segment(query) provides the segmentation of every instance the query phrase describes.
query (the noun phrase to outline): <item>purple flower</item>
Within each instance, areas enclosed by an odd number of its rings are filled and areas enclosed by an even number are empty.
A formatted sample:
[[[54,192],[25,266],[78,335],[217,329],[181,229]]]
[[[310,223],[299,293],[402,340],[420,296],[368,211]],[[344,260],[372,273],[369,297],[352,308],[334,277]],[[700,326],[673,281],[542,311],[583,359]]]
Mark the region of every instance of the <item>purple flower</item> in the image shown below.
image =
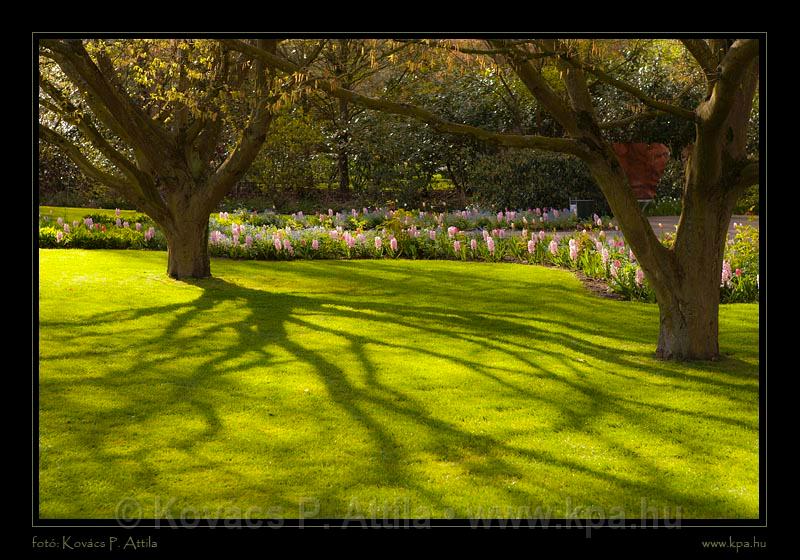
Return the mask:
[[[64,236],[64,232],[60,231],[59,230],[56,234],[56,239],[57,243],[60,243],[62,240]]]
[[[58,217],[60,218],[57,218],[57,222],[59,226],[62,226],[64,223],[64,221],[62,217]]]
[[[436,237],[436,231],[434,230],[429,230],[429,239],[435,241]]]
[[[329,216],[333,216],[333,210],[329,208],[328,210],[328,214]]]
[[[116,227],[119,228],[122,226],[122,223],[120,218],[116,218],[115,223]]]
[[[119,208],[116,208],[115,211],[115,216],[119,217],[121,214],[121,212]]]
[[[528,241],[527,245],[528,253],[533,254],[535,250],[536,245],[536,241],[532,239]]]
[[[93,222],[92,218],[88,217],[84,219],[84,223],[87,228],[91,229]]]
[[[555,256],[558,254],[558,244],[557,242],[554,238],[549,244],[549,250],[552,255]]]
[[[501,211],[502,212],[498,212],[497,216],[497,220],[498,222],[502,222],[504,218],[503,212]]]
[[[461,251],[461,242],[458,240],[454,240],[453,243],[453,249],[456,254],[460,253]]]
[[[498,233],[499,238],[505,238],[506,234],[505,229],[503,229],[501,228]]]
[[[129,228],[130,226],[129,222],[125,221],[124,223],[123,221],[123,228]]]
[[[74,227],[78,227],[79,223],[79,222],[80,221],[76,220],[72,222],[72,226]]]
[[[390,247],[393,252],[396,252],[398,247],[398,245],[397,241],[395,237],[391,237],[390,242]]]
[[[554,209],[553,210],[553,214],[554,218],[558,218],[560,214],[558,210]]]
[[[250,235],[246,235],[245,240],[245,245],[248,247],[252,247],[253,243],[253,237]]]
[[[596,241],[595,244],[596,251],[599,253],[601,252],[603,248],[603,244],[599,241]]]
[[[538,237],[539,241],[543,241],[546,235],[544,231],[545,230],[540,230],[539,234],[538,232]]]
[[[382,245],[382,240],[380,236],[375,236],[374,241],[375,250],[376,249],[381,249]]]
[[[311,246],[314,251],[315,249],[315,251],[319,249],[319,242],[317,238],[313,239]]]
[[[146,242],[147,241],[148,241],[154,237],[155,232],[153,227],[150,227],[145,233],[144,237]]]
[[[64,224],[63,227],[63,231],[66,233],[70,233],[70,228],[68,224]]]
[[[141,223],[137,223],[139,222],[135,223],[135,227],[136,231],[141,231],[142,226]]]
[[[476,239],[472,239],[470,242],[470,247],[473,252],[477,250],[477,241]]]

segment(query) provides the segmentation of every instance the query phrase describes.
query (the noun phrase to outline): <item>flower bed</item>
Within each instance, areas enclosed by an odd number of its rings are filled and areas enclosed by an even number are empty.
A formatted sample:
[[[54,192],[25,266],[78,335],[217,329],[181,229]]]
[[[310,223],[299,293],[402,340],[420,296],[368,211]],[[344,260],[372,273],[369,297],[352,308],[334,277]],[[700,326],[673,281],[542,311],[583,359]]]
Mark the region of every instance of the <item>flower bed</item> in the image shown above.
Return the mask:
[[[271,213],[220,213],[209,218],[209,251],[212,256],[245,259],[279,260],[302,259],[358,259],[381,258],[450,259],[492,262],[506,261],[554,266],[581,271],[588,277],[605,281],[612,291],[628,299],[653,302],[656,298],[632,252],[618,232],[610,232],[610,220],[596,216],[591,220],[579,222],[569,211],[535,209],[523,212],[506,211],[495,214],[474,209],[448,213],[364,210],[344,213],[278,215]],[[99,215],[88,215],[84,220],[65,224],[61,218],[40,220],[39,247],[60,248],[166,249],[166,240],[145,216],[137,217],[134,223]],[[750,302],[759,300],[758,229],[738,224],[736,236],[727,243],[720,288],[721,302]],[[662,234],[662,241],[668,246],[674,241],[674,234]]]

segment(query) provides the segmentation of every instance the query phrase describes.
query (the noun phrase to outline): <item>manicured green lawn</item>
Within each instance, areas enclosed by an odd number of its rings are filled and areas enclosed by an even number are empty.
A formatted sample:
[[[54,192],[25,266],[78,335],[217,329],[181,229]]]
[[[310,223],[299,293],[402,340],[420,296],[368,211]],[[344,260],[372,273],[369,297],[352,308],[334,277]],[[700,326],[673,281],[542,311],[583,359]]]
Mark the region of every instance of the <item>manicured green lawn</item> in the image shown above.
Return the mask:
[[[111,216],[115,215],[115,209],[102,209],[78,207],[61,207],[39,206],[39,214],[42,216],[50,216],[54,222],[58,217],[62,217],[68,224],[76,220],[80,220],[85,216],[89,214],[98,214]],[[123,220],[141,214],[140,212],[133,210],[120,210],[120,216]]]
[[[565,515],[580,507],[590,515],[642,517],[642,505],[685,518],[750,518],[758,516],[758,305],[727,305],[721,310],[721,345],[727,358],[719,363],[675,364],[653,360],[658,314],[654,305],[604,300],[587,292],[570,272],[531,266],[426,261],[272,262],[213,260],[214,279],[185,283],[166,278],[164,252],[40,250],[40,516],[47,518],[114,518],[120,500],[137,499],[145,516],[299,516],[301,509],[325,517],[510,516]]]

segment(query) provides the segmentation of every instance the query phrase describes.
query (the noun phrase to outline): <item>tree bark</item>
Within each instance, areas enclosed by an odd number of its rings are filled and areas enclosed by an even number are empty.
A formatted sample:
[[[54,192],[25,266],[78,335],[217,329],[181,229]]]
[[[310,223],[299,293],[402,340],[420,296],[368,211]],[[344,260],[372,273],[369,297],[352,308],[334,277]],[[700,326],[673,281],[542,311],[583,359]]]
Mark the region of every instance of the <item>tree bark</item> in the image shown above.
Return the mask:
[[[168,226],[163,226],[168,246],[168,257],[167,274],[174,279],[194,278],[206,278],[211,276],[208,248],[208,238],[209,230],[208,221],[209,215],[201,213],[196,216],[183,216]]]

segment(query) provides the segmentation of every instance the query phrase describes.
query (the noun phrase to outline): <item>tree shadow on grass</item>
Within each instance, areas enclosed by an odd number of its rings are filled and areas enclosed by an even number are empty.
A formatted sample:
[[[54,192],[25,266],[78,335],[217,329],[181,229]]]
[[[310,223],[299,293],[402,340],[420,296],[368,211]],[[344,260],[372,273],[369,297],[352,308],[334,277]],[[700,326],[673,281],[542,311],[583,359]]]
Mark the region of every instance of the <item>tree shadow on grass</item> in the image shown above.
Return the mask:
[[[579,474],[611,490],[615,497],[643,496],[724,517],[736,516],[736,500],[709,501],[708,497],[664,484],[668,472],[633,451],[620,454],[635,476],[626,476],[596,467],[562,453],[510,443],[510,439],[471,432],[426,405],[421,399],[384,381],[384,374],[370,357],[370,350],[408,351],[421,360],[439,360],[458,366],[535,406],[548,406],[560,413],[551,430],[592,433],[592,421],[611,413],[657,438],[672,438],[693,454],[708,453],[701,431],[693,429],[691,419],[755,431],[758,426],[738,418],[623,398],[590,376],[593,368],[630,379],[615,368],[638,369],[645,363],[648,372],[674,381],[670,389],[702,390],[720,398],[752,403],[758,392],[757,380],[744,373],[725,378],[688,373],[624,347],[631,341],[649,340],[649,332],[608,319],[606,302],[583,301],[571,306],[562,300],[575,294],[558,284],[539,289],[537,304],[564,307],[564,320],[555,319],[552,313],[489,313],[466,306],[450,309],[409,301],[392,304],[320,294],[275,293],[214,278],[187,282],[201,290],[197,298],[186,303],[131,309],[88,319],[92,325],[111,323],[133,326],[141,319],[156,320],[164,327],[143,340],[139,331],[130,367],[118,366],[105,375],[60,381],[43,379],[40,386],[50,408],[77,406],[63,395],[60,383],[109,390],[120,395],[118,407],[84,412],[97,429],[77,430],[78,443],[88,449],[93,460],[107,468],[130,469],[130,461],[138,465],[132,486],[147,488],[159,485],[151,448],[142,445],[122,454],[109,445],[109,428],[127,418],[136,423],[157,422],[165,413],[164,406],[201,417],[204,428],[170,438],[166,445],[182,453],[203,455],[203,445],[238,427],[226,426],[218,410],[218,395],[238,395],[237,370],[278,367],[286,358],[305,363],[326,389],[327,396],[354,427],[368,434],[378,467],[353,473],[342,473],[332,489],[314,496],[333,511],[321,515],[342,515],[348,511],[340,496],[340,486],[362,484],[411,490],[437,512],[451,506],[453,499],[417,478],[405,443],[386,419],[395,418],[425,435],[424,451],[464,465],[475,483],[535,504],[538,497],[519,488],[507,489],[503,480],[524,475],[514,463],[520,459]],[[388,341],[319,324],[322,317],[373,321],[457,343],[479,343],[519,364],[519,372],[507,371],[479,360],[398,340]],[[166,387],[149,398],[145,383],[139,396],[129,390],[139,372],[154,371],[187,351],[196,340],[217,335],[222,328],[228,342],[197,358],[189,370],[177,379],[162,379]],[[292,338],[292,328],[343,336],[361,374],[360,383],[329,354]],[[294,268],[292,274],[324,275],[357,283],[376,281],[371,275],[353,267]],[[267,492],[274,503],[296,512],[296,497],[291,487],[265,489],[256,476],[246,482],[256,492]],[[216,459],[203,459],[196,468],[240,480],[244,474]],[[83,348],[66,327],[56,337],[61,347],[76,347],[50,359],[78,357]],[[537,379],[562,386],[568,399],[534,390]],[[228,304],[247,310],[243,317],[226,316],[220,308]],[[517,339],[522,326],[537,343],[534,348]],[[609,434],[594,434],[610,446],[626,447]],[[683,418],[684,434],[674,434],[674,418]],[[569,369],[587,374],[580,378],[563,373]],[[542,319],[542,326],[532,326],[530,319]],[[244,406],[256,404],[240,394]],[[189,340],[183,333],[189,326],[193,330]]]

